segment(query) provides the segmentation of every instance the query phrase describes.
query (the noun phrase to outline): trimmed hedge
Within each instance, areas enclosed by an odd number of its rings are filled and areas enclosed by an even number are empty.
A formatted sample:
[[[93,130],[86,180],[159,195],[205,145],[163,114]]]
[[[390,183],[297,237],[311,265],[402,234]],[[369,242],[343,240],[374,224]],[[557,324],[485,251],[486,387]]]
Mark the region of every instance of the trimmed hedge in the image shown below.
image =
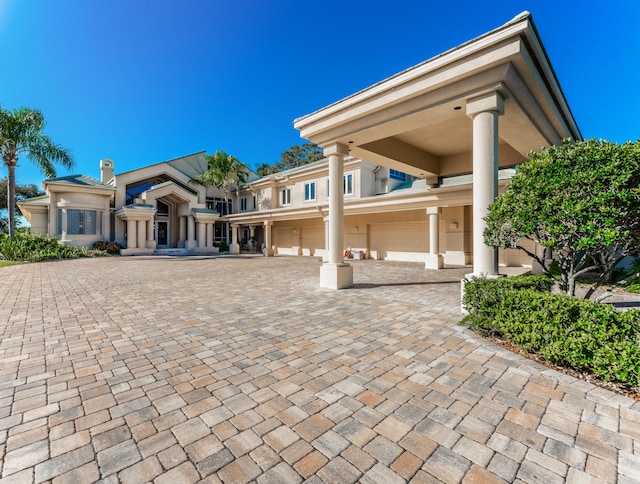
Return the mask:
[[[606,381],[616,381],[638,388],[640,384],[640,310],[618,312],[610,305],[563,295],[541,292],[534,281],[506,282],[509,278],[495,280],[477,279],[467,283],[464,303],[469,313],[461,322],[481,333],[505,338],[525,351],[538,354],[553,364],[589,371]]]
[[[13,238],[5,234],[0,234],[0,259],[11,261],[22,261],[35,262],[48,260],[65,259],[82,257],[86,257],[91,255],[87,249],[82,247],[69,246],[61,244],[54,238],[37,234],[32,234],[28,232],[18,232]]]

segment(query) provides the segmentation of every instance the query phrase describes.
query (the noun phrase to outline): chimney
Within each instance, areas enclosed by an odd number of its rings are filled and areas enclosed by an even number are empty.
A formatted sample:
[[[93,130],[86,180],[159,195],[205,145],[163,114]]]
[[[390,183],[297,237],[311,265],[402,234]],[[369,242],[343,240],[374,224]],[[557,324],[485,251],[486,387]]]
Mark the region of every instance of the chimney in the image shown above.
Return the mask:
[[[101,175],[100,180],[101,182],[106,183],[113,177],[113,161],[109,159],[101,159],[100,162],[100,171]]]

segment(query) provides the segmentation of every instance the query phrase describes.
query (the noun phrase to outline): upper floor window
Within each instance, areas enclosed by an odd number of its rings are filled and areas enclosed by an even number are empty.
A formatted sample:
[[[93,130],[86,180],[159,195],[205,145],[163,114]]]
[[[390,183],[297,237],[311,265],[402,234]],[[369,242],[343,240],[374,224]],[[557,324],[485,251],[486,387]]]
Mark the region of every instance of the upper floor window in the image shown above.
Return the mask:
[[[291,204],[291,188],[286,188],[281,191],[281,205],[287,205]]]
[[[257,207],[257,198],[254,194],[253,199],[253,210],[255,211]]]
[[[305,188],[305,201],[311,201],[316,199],[316,183],[314,182],[308,182],[310,183],[305,183],[304,190]]]
[[[343,193],[346,195],[352,195],[353,193],[353,175],[354,174],[350,173],[349,174],[345,174],[343,178]],[[329,198],[330,192],[330,184],[328,178],[327,180],[327,198]]]
[[[405,173],[392,169],[390,169],[390,175],[389,175],[391,179],[399,180],[401,181],[405,181],[406,177]]]
[[[242,197],[240,200],[240,211],[244,212],[245,211],[247,210],[247,199],[246,197]]]
[[[347,195],[352,195],[353,193],[353,175],[354,174],[350,173],[344,175],[343,183],[344,187],[344,194]]]

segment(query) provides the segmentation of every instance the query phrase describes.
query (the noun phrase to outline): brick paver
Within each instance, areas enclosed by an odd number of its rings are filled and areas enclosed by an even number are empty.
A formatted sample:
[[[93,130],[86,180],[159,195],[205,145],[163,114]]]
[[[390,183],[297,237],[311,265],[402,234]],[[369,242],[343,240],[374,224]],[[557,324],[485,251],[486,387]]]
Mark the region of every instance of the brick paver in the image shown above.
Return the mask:
[[[355,288],[339,291],[319,289],[318,258],[221,257],[143,257],[90,259],[10,266],[0,269],[0,482],[292,482],[574,482],[640,482],[640,403],[554,371],[498,347],[459,325],[459,281],[469,268],[427,271],[419,264],[354,260]]]

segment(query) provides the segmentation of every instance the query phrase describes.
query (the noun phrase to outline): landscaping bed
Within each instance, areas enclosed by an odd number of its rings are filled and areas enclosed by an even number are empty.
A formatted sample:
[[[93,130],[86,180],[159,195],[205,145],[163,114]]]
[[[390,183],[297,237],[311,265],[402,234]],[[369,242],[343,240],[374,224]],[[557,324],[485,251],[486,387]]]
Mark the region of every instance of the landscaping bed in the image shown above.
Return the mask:
[[[618,311],[612,305],[551,293],[552,282],[544,276],[521,276],[508,278],[491,279],[477,278],[466,283],[463,304],[469,313],[461,322],[479,333],[492,339],[499,344],[546,365],[581,379],[606,387],[637,399],[640,392],[640,309]]]

